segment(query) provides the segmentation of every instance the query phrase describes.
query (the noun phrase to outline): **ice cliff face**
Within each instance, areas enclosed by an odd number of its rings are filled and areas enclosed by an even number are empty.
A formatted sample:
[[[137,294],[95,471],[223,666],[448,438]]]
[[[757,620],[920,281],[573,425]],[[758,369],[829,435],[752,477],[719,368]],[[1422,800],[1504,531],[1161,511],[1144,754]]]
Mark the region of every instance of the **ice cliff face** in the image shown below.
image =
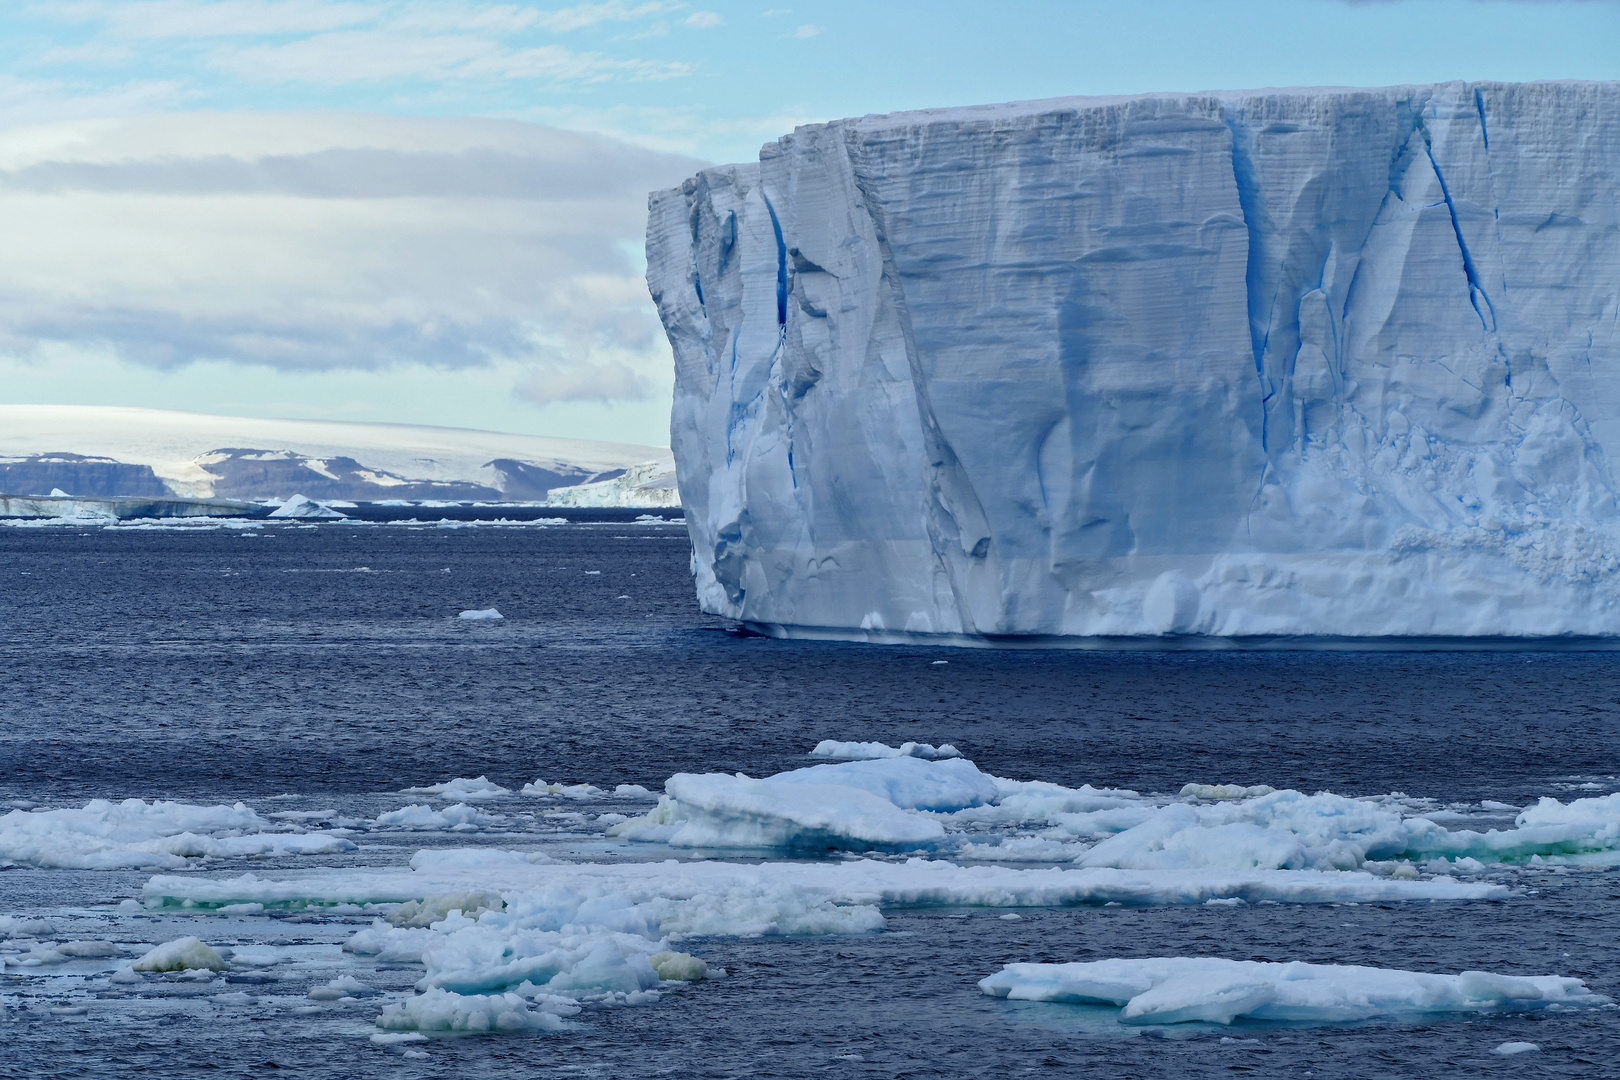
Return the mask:
[[[1257,92],[1067,100],[877,116],[805,127],[763,148],[759,164],[715,168],[651,199],[648,281],[677,356],[673,437],[703,608],[781,633],[874,636],[1620,635],[1620,537],[1615,480],[1620,437],[1620,85],[1565,82]]]

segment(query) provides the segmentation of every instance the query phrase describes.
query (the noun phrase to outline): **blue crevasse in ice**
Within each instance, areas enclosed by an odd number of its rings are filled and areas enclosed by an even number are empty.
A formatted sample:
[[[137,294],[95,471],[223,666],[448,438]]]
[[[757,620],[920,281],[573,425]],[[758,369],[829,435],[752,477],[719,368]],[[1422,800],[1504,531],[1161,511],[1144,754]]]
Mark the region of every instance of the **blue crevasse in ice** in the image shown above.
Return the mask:
[[[1464,83],[1370,90],[1294,90],[1075,99],[876,116],[803,127],[764,148],[758,164],[717,167],[651,199],[647,277],[677,359],[672,439],[703,608],[780,633],[888,638],[909,634],[997,636],[1550,636],[1620,634],[1620,519],[1613,454],[1620,455],[1620,83]]]

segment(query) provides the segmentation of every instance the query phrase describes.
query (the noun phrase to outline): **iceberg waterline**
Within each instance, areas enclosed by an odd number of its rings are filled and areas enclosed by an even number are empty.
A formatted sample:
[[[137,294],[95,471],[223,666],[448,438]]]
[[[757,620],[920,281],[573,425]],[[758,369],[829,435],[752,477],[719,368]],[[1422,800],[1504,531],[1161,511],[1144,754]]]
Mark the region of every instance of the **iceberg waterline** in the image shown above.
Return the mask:
[[[1228,1025],[1239,1019],[1318,1023],[1342,1023],[1389,1017],[1410,1018],[1439,1014],[1526,1011],[1556,1007],[1604,1005],[1611,999],[1590,991],[1580,979],[1554,976],[1512,976],[1473,971],[1450,975],[1361,966],[1243,961],[1205,957],[1135,958],[1063,964],[1015,963],[978,983],[985,994],[1014,1000],[1121,1005],[1120,1022],[1131,1025],[1166,1024],[1201,1021]]]
[[[647,280],[676,357],[673,448],[703,609],[778,634],[891,640],[939,634],[967,643],[1103,638],[1615,636],[1620,584],[1620,508],[1611,463],[1620,452],[1613,369],[1620,360],[1617,158],[1620,84],[1568,81],[1142,95],[930,110],[809,124],[763,147],[757,163],[714,167],[650,201]]]

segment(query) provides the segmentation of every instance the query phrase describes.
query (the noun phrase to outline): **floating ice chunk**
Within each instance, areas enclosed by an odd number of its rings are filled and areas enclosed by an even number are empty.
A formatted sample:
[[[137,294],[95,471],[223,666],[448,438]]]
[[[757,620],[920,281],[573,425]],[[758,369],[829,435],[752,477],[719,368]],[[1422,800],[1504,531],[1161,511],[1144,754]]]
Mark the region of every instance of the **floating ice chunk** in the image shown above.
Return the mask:
[[[78,940],[55,944],[54,950],[66,957],[77,958],[93,958],[117,956],[121,951],[115,943],[103,940]]]
[[[492,799],[511,794],[510,790],[488,780],[486,776],[481,775],[476,778],[458,778],[435,785],[402,789],[401,794],[414,795],[427,795],[447,799],[455,799],[465,801],[475,801]]]
[[[616,796],[623,798],[652,799],[658,797],[655,793],[643,786],[634,784],[618,784],[612,793]]]
[[[458,618],[462,620],[499,620],[505,618],[497,609],[492,607],[486,609],[464,610],[460,612]]]
[[[97,799],[80,808],[29,812],[17,810],[0,817],[0,860],[35,866],[74,869],[138,868],[143,870],[184,866],[187,858],[329,853],[354,849],[353,842],[330,834],[274,831],[283,827],[266,820],[244,805],[207,806],[128,799],[119,804]]]
[[[325,984],[312,988],[307,995],[311,1000],[322,1001],[335,1001],[345,997],[363,996],[374,992],[371,988],[362,983],[351,975],[344,974]]]
[[[486,910],[501,910],[505,903],[498,893],[485,890],[471,890],[455,893],[429,896],[419,901],[415,900],[407,901],[388,916],[387,921],[392,926],[411,928],[427,927],[445,918],[453,910],[469,917]]]
[[[55,926],[52,922],[42,919],[30,919],[13,916],[0,916],[0,937],[47,937],[55,933]]]
[[[273,907],[399,902],[474,889],[497,891],[508,899],[546,888],[582,896],[609,893],[642,901],[703,899],[704,910],[727,910],[718,898],[735,895],[748,898],[731,930],[671,925],[669,910],[659,916],[665,933],[804,933],[825,916],[813,904],[1022,907],[1120,903],[1134,906],[1200,904],[1211,898],[1240,897],[1249,902],[1361,902],[1502,899],[1511,891],[1500,884],[1443,877],[1411,881],[1360,872],[1204,868],[1140,870],[964,866],[938,859],[914,858],[901,862],[858,859],[835,863],[790,861],[743,864],[718,861],[567,864],[521,852],[476,848],[422,850],[411,858],[411,869],[338,869],[289,877],[157,875],[143,889],[147,908],[206,908],[252,900]],[[774,906],[790,897],[797,906]],[[478,922],[491,921],[494,913],[483,913]]]
[[[427,1036],[415,1031],[405,1031],[391,1032],[379,1031],[371,1034],[369,1041],[377,1045],[390,1046],[427,1041]]]
[[[1179,796],[1210,800],[1218,800],[1241,799],[1262,796],[1274,792],[1275,788],[1268,785],[1257,785],[1247,786],[1232,784],[1223,784],[1215,785],[1195,783],[1186,783],[1179,792]]]
[[[1160,808],[1140,823],[1097,844],[1079,860],[1082,865],[1128,868],[1221,866],[1230,867],[1352,869],[1382,864],[1471,859],[1480,864],[1528,861],[1534,856],[1578,858],[1599,862],[1620,862],[1620,798],[1580,799],[1566,806],[1550,798],[1520,814],[1516,829],[1481,833],[1467,830],[1448,831],[1426,817],[1404,815],[1398,800],[1349,799],[1326,792],[1310,796],[1286,789],[1254,798],[1203,805],[1175,804]],[[1414,869],[1384,865],[1384,870],[1416,874]]]
[[[344,519],[347,515],[299,494],[295,494],[278,508],[269,514],[269,518],[288,519]]]
[[[442,810],[436,810],[429,805],[414,804],[379,815],[374,821],[378,826],[413,830],[472,831],[499,823],[505,819],[501,816],[483,813],[464,803],[458,803]]]
[[[1555,1005],[1603,1005],[1610,1000],[1587,990],[1582,980],[1555,976],[1507,976],[1475,971],[1446,975],[1358,966],[1240,961],[1215,958],[1116,959],[1068,964],[1016,963],[980,981],[981,990],[993,996],[1022,1000],[1123,1005],[1119,1020],[1131,1026],[1199,1021],[1228,1024],[1239,1018],[1327,1024],[1390,1017],[1529,1010]]]
[[[823,740],[810,752],[810,756],[839,759],[862,760],[911,756],[930,760],[962,757],[961,753],[952,744],[933,745],[908,741],[896,747],[880,742],[842,742],[834,740]],[[941,665],[945,661],[935,661]]]
[[[521,788],[521,794],[535,796],[554,795],[572,799],[584,799],[600,797],[607,793],[602,789],[589,784],[572,784],[550,783],[538,778]]]
[[[709,968],[703,960],[687,953],[666,950],[653,954],[648,960],[661,981],[699,981],[710,977]]]
[[[232,967],[265,968],[282,964],[286,958],[273,950],[264,948],[235,948],[231,953],[229,960]],[[261,909],[263,905],[255,905]]]
[[[677,774],[666,781],[666,795],[650,814],[609,827],[608,835],[640,840],[660,840],[678,847],[810,850],[896,850],[930,845],[944,838],[944,827],[937,821],[897,807],[894,803],[859,787],[838,784],[756,779],[721,774]]]
[[[766,782],[775,784],[834,785],[859,788],[878,796],[901,808],[948,812],[984,805],[998,799],[1000,792],[995,779],[979,771],[972,762],[961,758],[939,761],[926,761],[915,757],[905,756],[817,765],[785,772],[769,777]]]
[[[1524,1041],[1511,1041],[1502,1043],[1492,1049],[1491,1054],[1509,1056],[1532,1052],[1539,1052],[1540,1048],[1536,1043]]]
[[[134,962],[131,969],[140,972],[155,972],[193,970],[223,971],[228,969],[228,964],[219,953],[196,937],[192,936],[178,939],[156,946]]]
[[[487,995],[465,995],[431,987],[425,992],[398,1003],[386,1005],[375,1023],[386,1031],[433,1031],[481,1033],[563,1029],[571,1025],[553,1012],[531,1009],[525,999],[514,993]]]
[[[122,967],[113,973],[109,978],[109,982],[119,985],[131,985],[143,982],[143,976],[131,967]]]

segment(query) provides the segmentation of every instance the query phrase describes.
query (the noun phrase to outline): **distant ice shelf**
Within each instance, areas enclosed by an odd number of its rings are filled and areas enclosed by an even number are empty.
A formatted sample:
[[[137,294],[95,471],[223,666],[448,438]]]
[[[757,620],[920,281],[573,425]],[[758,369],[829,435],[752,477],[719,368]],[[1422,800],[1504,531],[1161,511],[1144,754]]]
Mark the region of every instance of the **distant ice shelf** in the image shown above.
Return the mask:
[[[873,116],[802,127],[764,148],[757,164],[716,167],[650,199],[648,281],[676,355],[673,444],[702,608],[778,635],[1049,644],[1598,639],[1620,636],[1620,507],[1611,452],[1620,452],[1620,83],[1453,83],[1380,89],[1279,90],[1075,99]]]

